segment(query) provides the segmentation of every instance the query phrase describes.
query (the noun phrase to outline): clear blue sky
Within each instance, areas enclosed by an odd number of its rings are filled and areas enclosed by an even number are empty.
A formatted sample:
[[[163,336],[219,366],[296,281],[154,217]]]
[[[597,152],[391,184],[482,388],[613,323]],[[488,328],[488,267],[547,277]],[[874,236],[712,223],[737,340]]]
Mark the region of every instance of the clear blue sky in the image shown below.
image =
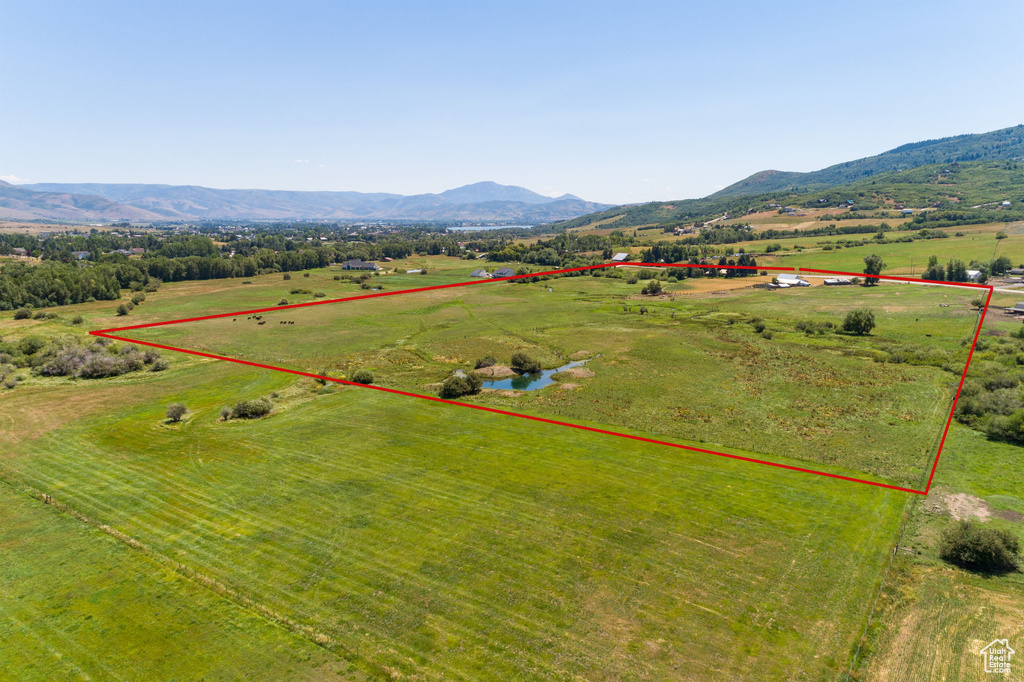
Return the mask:
[[[35,182],[147,182],[235,188],[434,192],[481,180],[520,185],[548,194],[570,192],[595,201],[624,202],[701,196],[764,168],[808,171],[922,139],[997,129],[1024,122],[1024,2],[831,2],[502,2],[184,2],[0,1],[0,177]]]

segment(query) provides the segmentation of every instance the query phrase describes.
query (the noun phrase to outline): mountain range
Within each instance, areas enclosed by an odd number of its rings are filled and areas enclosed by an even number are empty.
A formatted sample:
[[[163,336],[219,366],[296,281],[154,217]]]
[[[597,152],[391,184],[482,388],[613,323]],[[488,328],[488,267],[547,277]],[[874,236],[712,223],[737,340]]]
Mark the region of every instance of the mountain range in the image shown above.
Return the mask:
[[[8,219],[38,219],[88,222],[98,220],[164,221],[211,220],[379,220],[459,222],[519,222],[533,224],[563,220],[606,209],[611,205],[586,201],[570,194],[548,197],[518,186],[501,185],[493,182],[480,182],[435,194],[405,195],[385,193],[216,189],[204,187],[151,184],[49,183],[14,185],[0,182],[0,217]]]

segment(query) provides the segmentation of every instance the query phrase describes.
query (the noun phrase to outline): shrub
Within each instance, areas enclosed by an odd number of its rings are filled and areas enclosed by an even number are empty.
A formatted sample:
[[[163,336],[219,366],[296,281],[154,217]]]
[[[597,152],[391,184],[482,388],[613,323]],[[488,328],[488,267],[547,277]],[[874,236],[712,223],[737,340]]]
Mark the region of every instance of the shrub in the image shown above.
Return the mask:
[[[118,305],[116,309],[116,314],[119,316],[124,316],[128,315],[131,309],[129,308],[127,304],[123,303]]]
[[[759,319],[751,323],[753,327],[754,332],[759,334],[764,332],[766,329],[766,325]]]
[[[1000,231],[995,235],[996,240],[999,240],[1006,239],[1008,235],[1004,231]]]
[[[281,298],[278,303],[277,305],[281,306],[284,305],[288,305],[288,300],[285,298]]]
[[[940,557],[944,560],[967,569],[988,572],[1009,572],[1017,569],[1020,552],[1020,541],[1009,531],[987,527],[971,521],[962,521],[944,531],[940,544]]]
[[[872,311],[865,309],[859,309],[848,312],[842,326],[843,331],[860,335],[868,334],[876,327],[875,318]]]
[[[466,395],[477,393],[483,385],[483,380],[477,375],[470,374],[465,376],[453,375],[447,378],[443,384],[439,393],[440,397],[449,399],[456,398]]]
[[[485,356],[485,357],[478,359],[475,364],[475,369],[479,369],[494,366],[497,362],[496,358],[492,356]]]
[[[227,407],[223,407],[220,411],[220,416],[223,421],[229,420],[232,414],[231,408]]]
[[[984,307],[986,301],[986,297],[978,296],[971,301],[971,305],[976,308],[980,309]]]
[[[182,403],[172,403],[166,408],[165,415],[171,422],[179,422],[188,411],[188,410]]]
[[[633,285],[634,284],[638,283],[639,279],[635,276],[632,276],[627,279],[627,284]]]
[[[231,410],[231,416],[235,418],[250,419],[258,418],[267,415],[272,409],[272,405],[270,401],[264,398],[249,400],[238,402]]]
[[[542,368],[540,362],[531,358],[523,352],[517,352],[512,356],[510,365],[512,369],[518,372],[526,374],[540,372]]]
[[[46,346],[46,342],[43,338],[36,336],[30,336],[22,339],[18,345],[18,350],[25,355],[33,355]]]
[[[146,297],[145,293],[140,292],[133,294],[130,300],[133,305],[138,305],[145,301]]]
[[[14,320],[29,319],[32,314],[30,310],[26,308],[20,308],[14,311]]]
[[[351,380],[352,381],[359,384],[369,385],[374,383],[374,379],[373,373],[365,369],[360,369],[353,373]]]
[[[339,281],[342,279],[340,275],[335,275],[333,278],[334,281]]]
[[[292,279],[291,274],[286,272],[286,273],[283,274],[283,280],[290,280]]]
[[[427,273],[427,269],[424,268],[423,270],[422,268],[420,274],[422,275],[426,275]]]
[[[71,324],[75,325],[79,325],[84,323],[84,319],[82,315],[75,315],[71,320]]]
[[[772,332],[768,330],[765,330],[759,335],[763,338],[767,340],[771,340],[774,336]]]
[[[306,272],[302,274],[304,278],[308,278],[310,277],[310,273],[309,272]]]
[[[324,298],[326,297],[326,293],[324,292],[315,292],[313,295],[314,298]]]
[[[150,371],[155,372],[164,371],[170,367],[169,361],[163,358],[161,358],[151,363]]]
[[[652,279],[646,284],[641,293],[647,295],[659,295],[662,291],[662,284],[660,280],[656,279]]]

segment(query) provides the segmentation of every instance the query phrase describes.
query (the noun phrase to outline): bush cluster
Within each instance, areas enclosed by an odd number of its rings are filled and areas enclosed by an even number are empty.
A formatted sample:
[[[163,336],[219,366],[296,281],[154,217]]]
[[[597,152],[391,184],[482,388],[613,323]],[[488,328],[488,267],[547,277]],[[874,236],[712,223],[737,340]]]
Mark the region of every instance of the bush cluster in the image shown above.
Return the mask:
[[[265,416],[271,412],[272,408],[272,403],[267,398],[260,398],[237,402],[230,411],[230,417],[238,419],[253,419]]]
[[[482,387],[484,379],[473,373],[465,375],[453,375],[448,377],[443,383],[439,393],[440,397],[448,399],[452,399],[471,394],[477,393]]]
[[[1020,542],[1013,534],[1005,530],[988,527],[969,521],[961,521],[947,529],[941,538],[939,552],[942,559],[959,566],[973,570],[987,572],[1009,572],[1017,570],[1020,551]]]
[[[163,371],[169,364],[154,350],[141,351],[133,345],[112,343],[105,339],[99,339],[91,342],[75,337],[48,339],[36,336],[28,336],[17,342],[0,343],[0,374],[6,379],[16,368],[27,368],[38,376],[55,377],[64,376],[87,379],[95,379],[121,375],[148,368],[152,371]]]
[[[541,363],[522,352],[517,352],[511,357],[510,367],[515,371],[525,374],[541,372],[542,368]]]

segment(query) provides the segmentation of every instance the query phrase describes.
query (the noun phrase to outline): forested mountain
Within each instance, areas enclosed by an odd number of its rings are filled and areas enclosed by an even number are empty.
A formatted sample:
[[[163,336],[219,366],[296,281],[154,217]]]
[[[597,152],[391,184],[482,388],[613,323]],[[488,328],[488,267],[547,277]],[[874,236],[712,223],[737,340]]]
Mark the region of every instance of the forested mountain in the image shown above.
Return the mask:
[[[227,190],[202,187],[142,184],[64,183],[42,183],[17,186],[18,199],[0,196],[0,216],[12,218],[36,218],[62,220],[127,219],[134,220],[373,220],[430,221],[477,221],[542,223],[566,219],[610,207],[568,195],[556,198],[546,197],[521,187],[485,182],[454,189],[438,194],[405,195],[382,193],[277,191],[273,190]],[[61,210],[50,210],[53,201],[48,195],[66,197],[58,205]],[[103,206],[99,212],[90,212],[86,207],[93,204]],[[76,212],[63,208],[65,204],[84,207]]]
[[[712,194],[711,198],[756,194],[791,189],[802,190],[817,189],[845,184],[890,171],[906,170],[926,165],[998,159],[1003,160],[1024,158],[1024,124],[1013,127],[981,134],[970,134],[906,144],[878,155],[837,164],[821,170],[806,173],[771,170],[762,171]]]
[[[600,224],[603,228],[623,229],[641,226],[686,226],[727,215],[734,218],[756,211],[779,210],[786,206],[812,208],[846,207],[848,215],[893,212],[899,206],[937,209],[937,213],[952,212],[977,214],[972,220],[979,222],[1024,219],[1024,160],[932,164],[905,171],[891,171],[846,184],[815,190],[783,190],[758,194],[727,196],[711,196],[699,199],[620,206],[553,225],[555,231]],[[1002,201],[1011,201],[1010,209],[1001,206]]]

